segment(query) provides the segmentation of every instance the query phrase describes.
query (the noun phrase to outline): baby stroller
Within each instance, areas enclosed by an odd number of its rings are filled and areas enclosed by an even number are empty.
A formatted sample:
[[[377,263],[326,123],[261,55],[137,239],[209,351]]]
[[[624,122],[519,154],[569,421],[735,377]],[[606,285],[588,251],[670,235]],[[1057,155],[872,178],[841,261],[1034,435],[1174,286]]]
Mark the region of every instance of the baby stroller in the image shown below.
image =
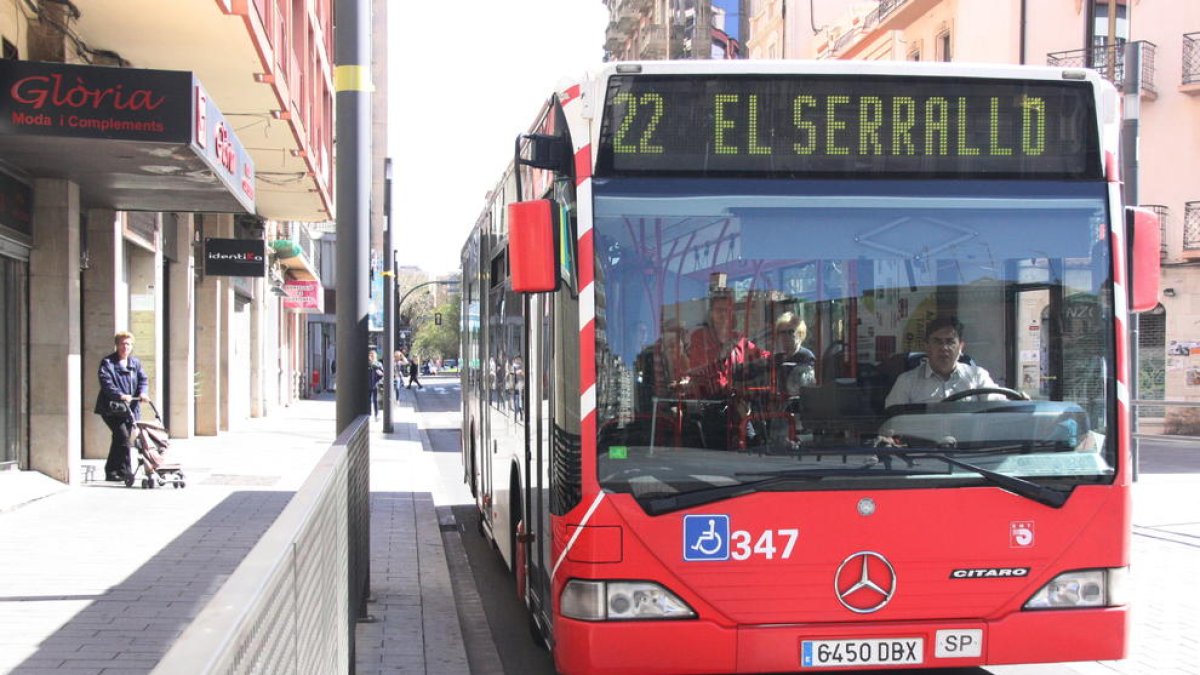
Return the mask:
[[[182,488],[186,486],[184,474],[179,464],[167,463],[164,458],[169,442],[169,436],[158,410],[153,401],[147,401],[154,413],[155,421],[135,419],[131,408],[125,403],[126,411],[134,423],[130,441],[138,453],[136,465],[131,461],[133,468],[125,477],[125,485],[131,488],[140,473],[142,488],[148,489],[165,485],[170,482],[175,488]]]

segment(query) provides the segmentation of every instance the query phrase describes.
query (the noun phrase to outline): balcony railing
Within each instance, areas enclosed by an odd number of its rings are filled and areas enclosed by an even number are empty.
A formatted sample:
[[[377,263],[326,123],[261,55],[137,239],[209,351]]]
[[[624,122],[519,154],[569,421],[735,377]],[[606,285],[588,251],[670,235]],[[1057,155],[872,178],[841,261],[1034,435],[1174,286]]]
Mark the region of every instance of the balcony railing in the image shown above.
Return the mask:
[[[1190,201],[1185,203],[1183,242],[1183,249],[1189,251],[1200,250],[1200,201]]]
[[[825,54],[823,58],[828,58],[834,55],[839,54],[863,35],[882,23],[886,18],[909,0],[878,0],[877,5],[862,17],[861,25],[857,22],[833,39],[829,52]]]
[[[1159,219],[1160,227],[1160,260],[1166,260],[1168,251],[1168,242],[1167,238],[1170,209],[1164,205],[1142,205],[1142,207],[1153,211]]]
[[[1183,39],[1182,62],[1182,84],[1188,84],[1200,83],[1200,32],[1184,34]]]
[[[907,0],[879,0],[877,6],[868,13],[864,19],[864,30],[868,31],[872,29],[881,22]]]
[[[1119,89],[1123,87],[1124,79],[1124,44],[1097,46],[1085,49],[1048,53],[1047,58],[1047,65],[1065,68],[1079,67],[1092,68],[1111,81]],[[1148,41],[1138,41],[1133,44],[1141,44],[1141,90],[1154,96],[1158,93],[1154,82],[1156,45]]]

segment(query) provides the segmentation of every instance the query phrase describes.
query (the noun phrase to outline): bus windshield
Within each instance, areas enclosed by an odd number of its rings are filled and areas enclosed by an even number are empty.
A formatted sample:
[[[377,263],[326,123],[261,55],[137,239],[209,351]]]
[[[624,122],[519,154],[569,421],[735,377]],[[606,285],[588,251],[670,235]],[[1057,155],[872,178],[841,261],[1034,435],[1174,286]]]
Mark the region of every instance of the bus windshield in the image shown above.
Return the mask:
[[[771,490],[942,487],[982,484],[997,476],[1064,490],[1082,483],[1111,482],[1116,468],[1116,444],[1105,432],[1116,394],[1109,373],[1115,356],[1106,184],[1089,181],[899,181],[611,178],[594,180],[598,469],[601,487],[647,500],[757,484]]]

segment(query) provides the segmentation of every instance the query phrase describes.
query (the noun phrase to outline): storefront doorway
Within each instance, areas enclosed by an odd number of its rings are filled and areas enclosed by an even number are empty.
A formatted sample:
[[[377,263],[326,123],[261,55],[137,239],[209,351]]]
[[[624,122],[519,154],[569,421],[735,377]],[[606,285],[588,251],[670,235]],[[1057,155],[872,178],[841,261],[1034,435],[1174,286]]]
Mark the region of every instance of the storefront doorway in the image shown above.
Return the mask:
[[[27,395],[28,391],[27,360],[27,262],[0,255],[0,469],[9,468],[28,455],[27,425]]]

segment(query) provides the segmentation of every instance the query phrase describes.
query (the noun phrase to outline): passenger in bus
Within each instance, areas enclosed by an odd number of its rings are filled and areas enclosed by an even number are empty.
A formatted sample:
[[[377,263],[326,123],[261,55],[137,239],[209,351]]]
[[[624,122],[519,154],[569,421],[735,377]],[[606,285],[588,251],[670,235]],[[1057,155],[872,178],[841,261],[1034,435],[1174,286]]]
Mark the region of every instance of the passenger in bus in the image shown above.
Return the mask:
[[[998,386],[985,368],[959,361],[966,345],[962,325],[954,317],[938,317],[926,326],[926,358],[917,367],[900,374],[885,400],[885,408],[905,404],[938,402],[955,393],[978,388],[993,388]]]
[[[652,397],[665,398],[677,398],[679,394],[679,382],[685,371],[685,358],[684,331],[677,321],[669,319],[663,322],[660,337],[640,350],[634,360],[634,368],[637,397],[637,406],[649,409]]]
[[[800,398],[804,388],[816,386],[815,367],[816,357],[803,343],[807,336],[807,325],[795,312],[787,311],[780,315],[773,324],[772,337],[773,354],[768,398],[761,405],[763,412],[759,424],[767,434],[761,436],[766,442],[783,447],[795,444],[797,433],[802,424],[798,417],[801,405]]]
[[[788,311],[777,317],[774,326],[774,341],[773,346],[775,353],[773,359],[777,393],[785,397],[793,397],[799,395],[804,387],[810,387],[816,385],[815,370],[816,359],[814,353],[802,344],[807,336],[807,324],[795,313]]]
[[[754,403],[747,395],[747,385],[769,370],[771,353],[736,331],[733,294],[725,289],[714,293],[710,299],[707,322],[691,333],[687,343],[687,371],[680,384],[683,396],[701,401],[701,422],[705,446],[713,446],[719,436],[718,427],[724,427],[725,448],[736,448],[753,441],[759,432],[750,422]]]
[[[705,399],[723,399],[735,394],[736,385],[766,370],[772,354],[736,331],[734,300],[731,292],[715,292],[710,299],[707,322],[691,333],[687,342],[687,388],[695,397]]]

